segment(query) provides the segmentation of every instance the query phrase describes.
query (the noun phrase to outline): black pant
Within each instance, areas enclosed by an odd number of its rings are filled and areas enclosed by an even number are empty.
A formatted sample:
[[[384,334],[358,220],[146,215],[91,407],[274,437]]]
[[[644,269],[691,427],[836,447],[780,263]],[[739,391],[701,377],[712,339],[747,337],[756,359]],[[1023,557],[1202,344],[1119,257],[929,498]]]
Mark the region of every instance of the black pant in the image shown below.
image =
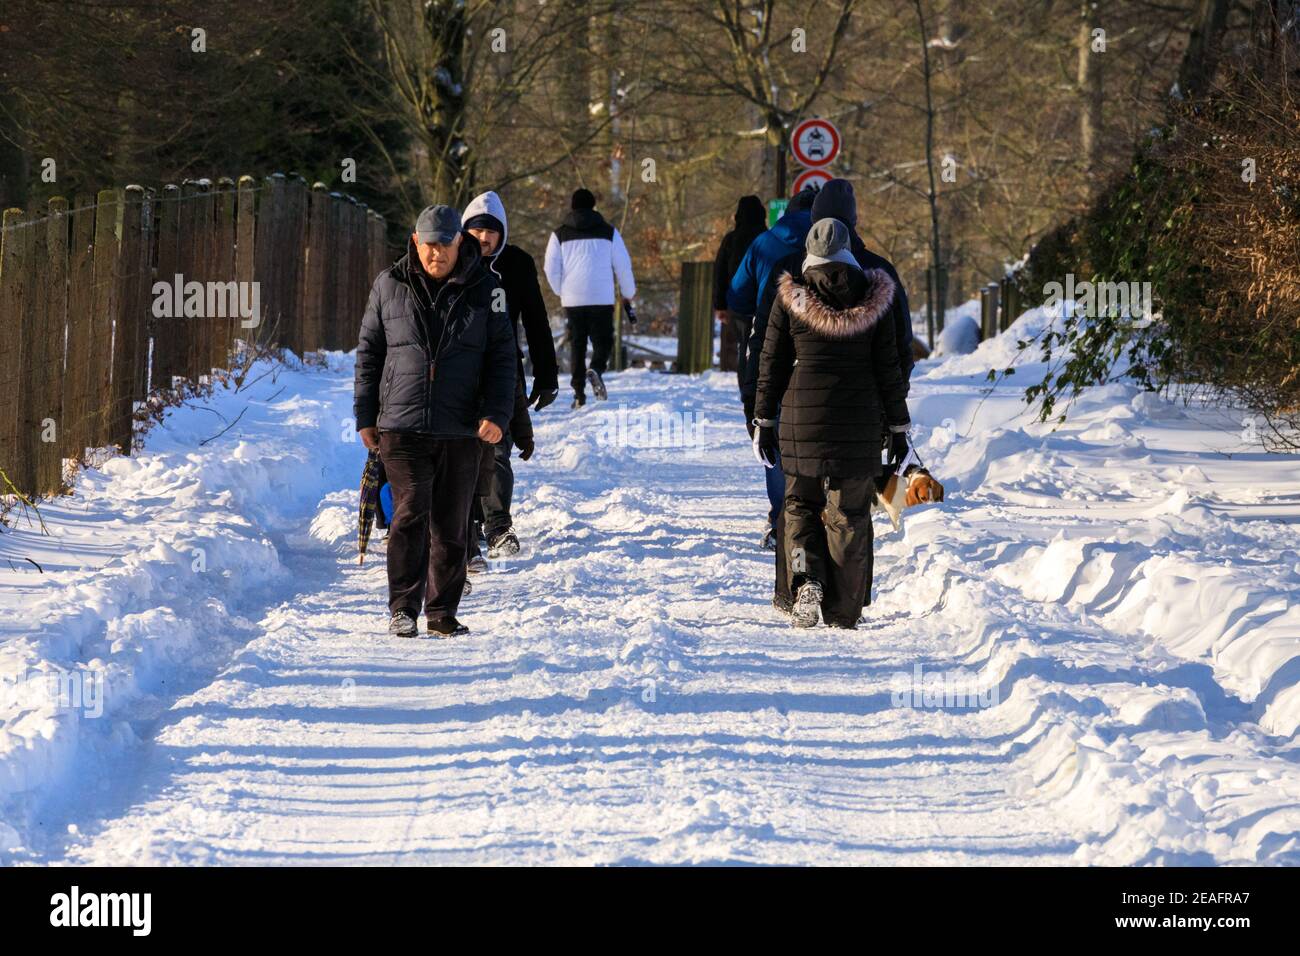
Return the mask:
[[[422,605],[430,621],[455,615],[465,586],[468,522],[480,460],[480,442],[477,437],[444,439],[404,432],[381,432],[380,451],[394,499],[394,513],[386,545],[390,612],[405,610],[417,616]]]
[[[485,534],[489,542],[512,528],[511,507],[514,479],[511,462],[512,440],[508,431],[501,442],[494,446],[493,470],[488,489],[481,497]]]
[[[727,310],[727,321],[731,328],[736,339],[737,361],[737,385],[743,388],[744,377],[747,364],[748,348],[754,317]]]
[[[572,387],[577,396],[585,395],[586,371],[586,352],[589,337],[592,344],[592,356],[591,367],[599,374],[604,375],[613,346],[613,327],[614,305],[573,306],[565,309],[569,325],[571,352]]]
[[[869,510],[876,490],[873,478],[812,478],[787,475],[783,516],[789,586],[793,592],[806,580],[815,580],[823,586],[822,612],[827,623],[850,627],[859,620],[863,606],[869,604],[873,570],[873,531]]]

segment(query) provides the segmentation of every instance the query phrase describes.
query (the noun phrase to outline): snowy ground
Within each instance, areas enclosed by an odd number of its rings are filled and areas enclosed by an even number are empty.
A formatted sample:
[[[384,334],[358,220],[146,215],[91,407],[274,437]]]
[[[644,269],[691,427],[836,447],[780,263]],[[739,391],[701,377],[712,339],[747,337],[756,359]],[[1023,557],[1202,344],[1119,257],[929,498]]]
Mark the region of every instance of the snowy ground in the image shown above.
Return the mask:
[[[770,555],[757,549],[765,503],[727,374],[681,377],[640,370],[610,377],[611,402],[576,413],[557,405],[538,415],[537,456],[517,466],[516,522],[527,551],[478,578],[461,616],[475,631],[458,642],[400,641],[385,636],[382,543],[363,568],[356,564],[354,500],[363,452],[351,438],[351,360],[336,355],[330,369],[287,370],[176,412],[149,435],[146,452],[81,477],[76,495],[43,508],[51,536],[25,526],[0,538],[0,858],[10,862],[125,863],[427,862],[1300,863],[1300,604],[1300,473],[1296,458],[1265,455],[1234,413],[1185,409],[1119,385],[1089,391],[1057,432],[1024,417],[1019,390],[1034,379],[1031,366],[987,397],[982,373],[1012,358],[1016,329],[975,353],[917,367],[911,401],[920,452],[949,488],[946,503],[909,513],[904,536],[881,533],[871,622],[856,632],[789,629],[770,607]],[[675,439],[649,448],[666,424]]]

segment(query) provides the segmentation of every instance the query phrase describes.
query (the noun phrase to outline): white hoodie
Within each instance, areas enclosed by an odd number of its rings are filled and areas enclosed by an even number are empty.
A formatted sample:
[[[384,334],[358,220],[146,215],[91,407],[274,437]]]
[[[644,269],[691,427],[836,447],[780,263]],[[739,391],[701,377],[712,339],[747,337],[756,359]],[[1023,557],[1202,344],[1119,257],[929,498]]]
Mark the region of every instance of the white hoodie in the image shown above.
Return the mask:
[[[500,279],[500,274],[496,269],[496,260],[507,242],[508,234],[508,225],[505,208],[498,195],[493,191],[487,191],[473,198],[462,213],[462,222],[468,222],[472,217],[485,214],[493,216],[501,222],[503,231],[500,239],[493,254],[487,258],[489,267]]]

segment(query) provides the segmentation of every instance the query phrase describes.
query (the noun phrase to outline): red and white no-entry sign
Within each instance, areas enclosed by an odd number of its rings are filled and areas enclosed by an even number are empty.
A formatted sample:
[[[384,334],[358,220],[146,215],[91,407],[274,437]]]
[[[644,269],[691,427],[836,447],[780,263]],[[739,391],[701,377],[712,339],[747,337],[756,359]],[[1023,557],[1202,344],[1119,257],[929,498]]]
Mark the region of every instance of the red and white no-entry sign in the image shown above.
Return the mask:
[[[813,168],[803,171],[795,180],[793,184],[792,196],[803,190],[806,186],[813,185],[820,187],[833,178],[832,174],[826,170],[818,168]]]
[[[801,165],[811,168],[826,166],[836,157],[841,147],[840,133],[830,121],[816,118],[801,121],[792,132],[791,145],[794,157]]]

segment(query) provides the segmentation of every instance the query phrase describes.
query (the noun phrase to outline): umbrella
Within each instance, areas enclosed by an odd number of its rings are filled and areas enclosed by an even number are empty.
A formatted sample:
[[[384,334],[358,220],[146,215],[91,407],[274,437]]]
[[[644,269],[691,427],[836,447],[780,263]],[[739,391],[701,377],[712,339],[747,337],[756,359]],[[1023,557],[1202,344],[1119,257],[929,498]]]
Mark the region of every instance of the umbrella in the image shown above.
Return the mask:
[[[377,452],[372,450],[368,454],[361,481],[359,500],[358,531],[359,564],[363,564],[365,554],[379,504],[379,494],[384,481],[384,472],[382,463]]]

